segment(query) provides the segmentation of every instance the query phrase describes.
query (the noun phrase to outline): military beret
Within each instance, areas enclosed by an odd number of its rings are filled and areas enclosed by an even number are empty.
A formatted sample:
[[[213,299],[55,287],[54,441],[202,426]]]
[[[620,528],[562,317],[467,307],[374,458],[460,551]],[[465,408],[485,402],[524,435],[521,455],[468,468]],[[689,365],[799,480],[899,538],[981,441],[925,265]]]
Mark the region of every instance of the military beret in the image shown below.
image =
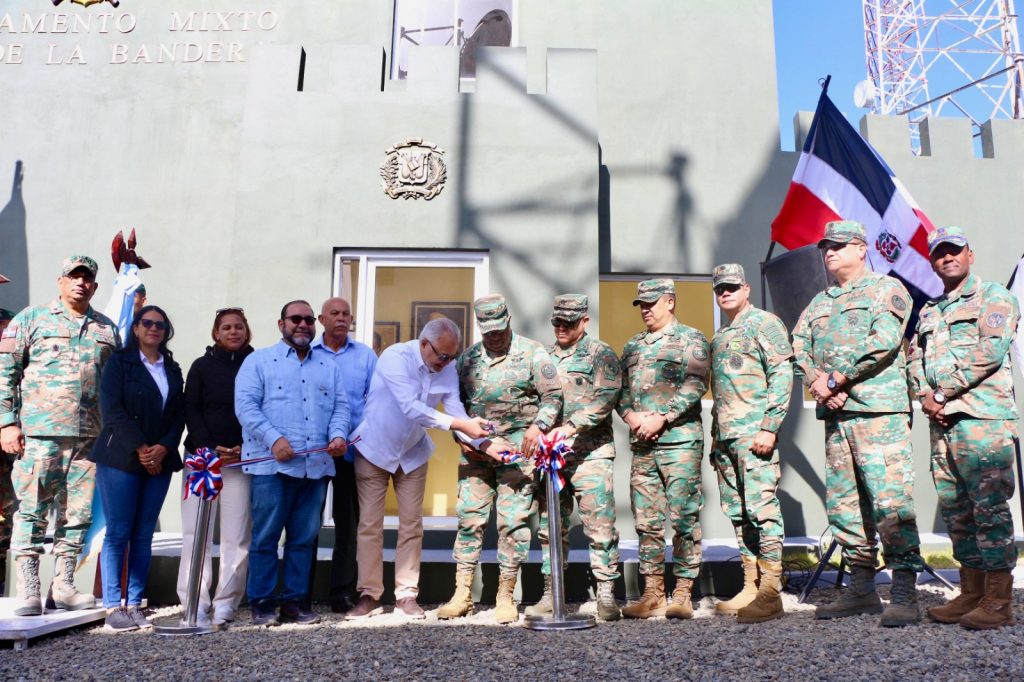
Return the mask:
[[[963,247],[968,245],[968,241],[965,232],[962,227],[954,226],[944,226],[936,229],[928,234],[928,244],[929,254],[933,253],[940,244],[949,243]]]
[[[573,322],[578,320],[588,313],[588,296],[580,294],[564,294],[555,297],[551,319],[553,321],[557,319]]]
[[[664,278],[662,279],[655,279],[645,280],[638,283],[636,299],[635,297],[633,304],[635,306],[642,302],[652,303],[657,301],[663,295],[667,295],[676,296],[675,285],[673,279]]]
[[[844,244],[857,240],[867,243],[866,232],[864,227],[860,222],[849,220],[839,220],[826,223],[823,237],[817,244],[818,248],[822,248],[827,242],[840,243]]]
[[[486,334],[491,332],[502,331],[508,328],[510,319],[504,296],[495,294],[482,297],[474,301],[474,312],[482,334]]]
[[[745,273],[743,267],[738,264],[731,263],[716,266],[712,271],[713,288],[722,284],[742,284],[746,283]]]
[[[86,255],[76,254],[65,259],[62,265],[61,276],[66,276],[78,268],[84,267],[95,277],[98,271],[98,267],[96,261]]]

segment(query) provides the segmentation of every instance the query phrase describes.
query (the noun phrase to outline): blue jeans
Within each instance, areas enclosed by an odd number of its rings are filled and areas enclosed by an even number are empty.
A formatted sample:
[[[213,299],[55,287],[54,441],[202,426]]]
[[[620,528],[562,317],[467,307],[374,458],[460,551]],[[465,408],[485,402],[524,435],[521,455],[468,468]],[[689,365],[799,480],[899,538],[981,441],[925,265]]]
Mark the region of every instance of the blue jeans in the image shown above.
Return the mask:
[[[282,532],[287,533],[284,548],[284,587],[281,597],[282,601],[304,602],[308,599],[309,583],[314,546],[321,524],[320,518],[329,478],[312,479],[291,477],[283,474],[252,475],[251,486],[252,536],[249,554],[249,569],[247,583],[248,597],[251,603],[273,602],[278,580],[278,547]]]
[[[101,555],[103,602],[104,608],[115,608],[121,605],[122,596],[121,583],[124,550],[129,549],[128,559],[127,606],[140,605],[146,585],[152,553],[152,539],[162,506],[170,484],[171,474],[152,475],[131,473],[107,465],[96,463],[96,483],[106,520],[106,529]]]

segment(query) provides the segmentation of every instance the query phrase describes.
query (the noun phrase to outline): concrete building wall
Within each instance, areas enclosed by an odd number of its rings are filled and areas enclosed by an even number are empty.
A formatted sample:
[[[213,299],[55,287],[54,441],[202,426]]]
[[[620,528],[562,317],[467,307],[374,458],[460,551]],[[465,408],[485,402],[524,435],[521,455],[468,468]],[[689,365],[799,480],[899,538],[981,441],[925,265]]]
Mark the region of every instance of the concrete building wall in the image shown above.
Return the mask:
[[[769,225],[785,193],[798,155],[780,151],[770,1],[599,3],[582,0],[520,0],[515,18],[519,47],[483,50],[476,82],[459,85],[455,50],[413,49],[407,82],[387,81],[393,6],[378,0],[320,0],[243,6],[238,0],[180,0],[172,4],[123,0],[119,7],[15,0],[0,8],[0,187],[0,206],[0,271],[16,281],[0,288],[0,305],[17,308],[52,298],[58,263],[69,252],[86,251],[101,260],[99,303],[105,303],[114,274],[104,255],[116,230],[138,228],[140,252],[155,265],[143,274],[152,300],[168,309],[179,332],[173,346],[184,365],[202,352],[212,311],[227,304],[245,306],[260,345],[274,341],[277,308],[292,297],[317,301],[331,294],[335,247],[482,248],[490,253],[491,289],[508,294],[520,332],[547,340],[550,296],[566,289],[588,292],[597,308],[599,273],[707,274],[717,262],[736,261],[755,274],[768,246]],[[1024,128],[1020,122],[994,121],[984,136],[985,158],[974,158],[969,129],[959,120],[932,121],[923,132],[927,155],[912,157],[904,121],[867,117],[861,128],[936,224],[960,223],[971,231],[980,275],[1005,282],[1019,253]],[[783,502],[790,535],[824,531],[822,429],[798,397],[783,433]],[[445,148],[449,179],[443,192],[431,202],[392,200],[381,191],[378,172],[386,147],[415,135]],[[940,529],[928,472],[927,437],[920,419],[914,430],[922,530]],[[714,473],[705,469],[706,537],[732,536],[718,507]],[[633,538],[628,501],[628,454],[621,431],[617,481],[620,529]],[[173,494],[162,519],[164,529],[178,526]]]

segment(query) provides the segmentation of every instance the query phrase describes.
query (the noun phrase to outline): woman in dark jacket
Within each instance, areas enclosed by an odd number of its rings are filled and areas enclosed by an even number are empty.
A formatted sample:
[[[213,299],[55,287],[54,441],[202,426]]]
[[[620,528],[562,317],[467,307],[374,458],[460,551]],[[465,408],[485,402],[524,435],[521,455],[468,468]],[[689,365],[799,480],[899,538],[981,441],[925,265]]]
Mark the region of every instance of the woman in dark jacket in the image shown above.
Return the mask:
[[[224,465],[239,462],[243,431],[234,413],[234,390],[235,378],[243,361],[253,350],[250,344],[251,332],[241,308],[226,308],[216,311],[212,331],[213,345],[208,347],[204,356],[195,360],[188,373],[185,392],[185,409],[188,434],[185,440],[186,451],[193,452],[202,447],[217,451]],[[211,510],[196,624],[210,625],[213,523],[219,512],[220,519],[220,554],[218,584],[212,602],[212,625],[222,626],[234,620],[236,611],[245,591],[251,534],[250,477],[239,468],[226,468],[221,470],[223,487]],[[179,566],[177,591],[182,604],[186,603],[191,559],[199,500],[192,496],[182,502],[182,559]]]
[[[168,490],[172,473],[183,469],[178,447],[184,427],[183,377],[180,367],[173,359],[166,343],[173,337],[173,328],[163,309],[150,305],[142,308],[135,315],[125,348],[111,356],[103,369],[100,388],[100,401],[103,429],[89,458],[96,463],[96,482],[106,520],[105,538],[101,554],[103,605],[107,610],[106,628],[119,631],[151,627],[141,608],[152,552],[152,540],[159,514]],[[122,562],[126,547],[128,551],[128,581],[126,607],[122,605],[121,582]]]

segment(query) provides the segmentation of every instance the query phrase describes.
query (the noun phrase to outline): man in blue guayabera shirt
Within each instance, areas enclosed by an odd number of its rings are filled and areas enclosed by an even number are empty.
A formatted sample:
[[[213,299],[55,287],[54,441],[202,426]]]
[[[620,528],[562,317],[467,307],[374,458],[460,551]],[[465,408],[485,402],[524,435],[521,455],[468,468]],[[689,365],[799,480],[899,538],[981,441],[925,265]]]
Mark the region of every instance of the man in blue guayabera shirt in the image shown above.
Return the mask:
[[[342,370],[350,412],[350,436],[361,423],[371,381],[377,362],[377,356],[370,347],[354,340],[349,333],[353,320],[350,303],[343,298],[333,297],[324,302],[318,319],[323,327],[323,334],[310,345],[314,350],[326,353]],[[333,516],[335,531],[335,542],[332,557],[330,583],[330,603],[333,612],[347,613],[353,607],[357,575],[356,556],[356,530],[359,519],[359,512],[354,465],[355,446],[346,451],[345,457],[335,462],[336,473],[333,479]]]
[[[285,622],[313,624],[321,619],[309,606],[309,579],[314,542],[320,527],[320,515],[329,478],[335,474],[334,457],[344,456],[350,423],[350,412],[341,370],[327,353],[310,347],[315,331],[316,319],[308,302],[299,300],[284,305],[278,325],[283,339],[273,346],[257,350],[244,361],[235,382],[235,412],[243,428],[242,462],[274,458],[243,465],[243,472],[252,475],[251,504],[253,525],[247,585],[253,624],[270,626]],[[284,586],[277,615],[278,547],[283,530],[287,534],[284,549]],[[300,453],[327,447],[326,452]]]

